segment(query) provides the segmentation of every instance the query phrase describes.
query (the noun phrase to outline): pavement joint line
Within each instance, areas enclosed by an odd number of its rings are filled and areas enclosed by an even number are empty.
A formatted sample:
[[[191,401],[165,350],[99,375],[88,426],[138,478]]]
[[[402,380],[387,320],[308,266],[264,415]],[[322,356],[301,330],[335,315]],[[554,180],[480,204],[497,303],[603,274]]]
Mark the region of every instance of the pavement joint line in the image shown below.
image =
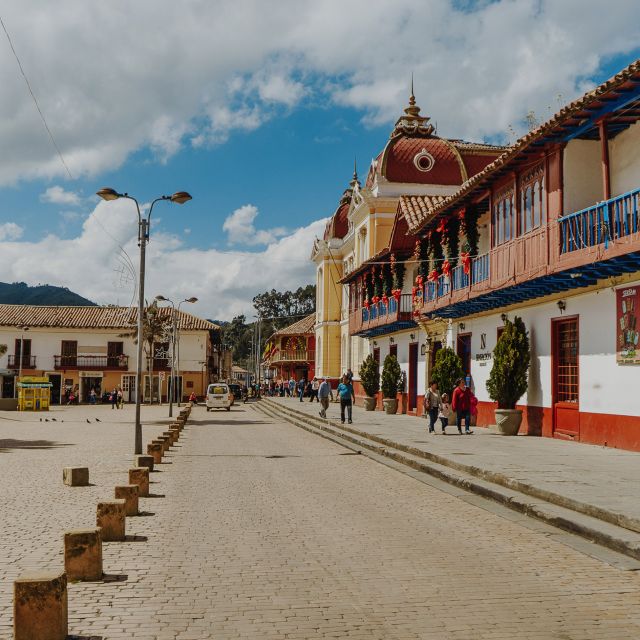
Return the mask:
[[[368,457],[403,472],[402,467],[414,469],[421,474],[428,474],[444,482],[508,508],[514,512],[537,520],[565,532],[588,540],[591,544],[600,545],[610,553],[617,553],[626,558],[628,566],[634,570],[638,568],[628,562],[640,560],[640,537],[635,532],[593,517],[541,499],[531,500],[532,496],[517,491],[462,472],[466,477],[452,473],[446,466],[399,449],[394,451],[392,447],[380,446],[376,440],[362,435],[360,440],[352,435],[355,430],[349,429],[349,433],[342,433],[343,427],[337,427],[327,420],[323,421],[272,402],[253,405],[256,409],[276,419],[283,419],[294,425],[333,441],[352,450],[359,450]],[[611,562],[603,557],[598,558],[614,566],[623,565],[622,561]],[[400,466],[389,464],[388,459]]]

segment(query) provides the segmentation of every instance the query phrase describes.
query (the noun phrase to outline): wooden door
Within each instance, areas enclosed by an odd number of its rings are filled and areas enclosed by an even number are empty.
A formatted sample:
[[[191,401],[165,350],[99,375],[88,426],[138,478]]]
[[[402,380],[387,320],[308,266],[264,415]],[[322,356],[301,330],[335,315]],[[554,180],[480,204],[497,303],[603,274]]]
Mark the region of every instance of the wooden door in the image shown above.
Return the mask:
[[[396,357],[397,360],[398,345],[396,344],[391,344],[389,348],[389,355],[392,355]]]
[[[579,409],[579,341],[578,318],[575,317],[552,321],[552,331],[553,347],[552,351],[553,383],[553,428],[554,436],[575,439],[579,439],[580,430]]]
[[[61,343],[61,364],[63,368],[69,367],[73,367],[77,366],[77,348],[78,344],[77,341],[67,341],[63,340]]]
[[[410,343],[409,348],[408,395],[408,410],[413,412],[417,407],[417,390],[418,368],[418,343]]]
[[[120,356],[123,355],[123,342],[107,342],[107,366],[111,368],[115,368],[120,366]]]
[[[457,355],[460,357],[465,377],[470,376],[471,362],[471,333],[466,334],[458,334],[457,339]]]

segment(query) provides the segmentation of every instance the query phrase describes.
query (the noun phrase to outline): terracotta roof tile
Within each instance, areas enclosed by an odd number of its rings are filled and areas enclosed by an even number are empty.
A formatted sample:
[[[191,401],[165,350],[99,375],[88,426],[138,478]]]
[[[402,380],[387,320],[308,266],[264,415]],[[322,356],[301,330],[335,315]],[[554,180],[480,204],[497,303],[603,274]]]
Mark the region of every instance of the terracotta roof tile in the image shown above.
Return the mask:
[[[282,329],[273,334],[271,337],[285,335],[292,335],[313,334],[316,321],[316,314],[314,313]]]
[[[0,326],[15,326],[24,325],[34,328],[47,328],[102,329],[128,329],[137,323],[137,307],[85,306],[51,306],[17,305],[0,304]],[[181,310],[178,315],[178,327],[183,330],[210,330],[219,329],[217,325]],[[171,314],[171,308],[160,307],[160,315],[169,318]]]
[[[445,196],[435,195],[437,196],[401,196],[399,204],[400,212],[406,221],[410,231],[417,227],[430,216],[437,206],[445,201]]]

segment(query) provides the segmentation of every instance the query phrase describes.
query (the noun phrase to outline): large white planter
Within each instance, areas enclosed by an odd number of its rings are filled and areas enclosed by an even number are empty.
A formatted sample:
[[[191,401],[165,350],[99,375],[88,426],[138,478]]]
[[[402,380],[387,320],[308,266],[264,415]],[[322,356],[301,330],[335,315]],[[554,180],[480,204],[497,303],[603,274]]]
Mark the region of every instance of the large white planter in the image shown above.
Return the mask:
[[[383,404],[386,414],[393,415],[397,413],[398,403],[397,399],[393,398],[394,399],[388,398],[383,398]]]
[[[522,421],[522,410],[514,409],[494,409],[496,425],[491,431],[496,434],[508,436],[513,436],[517,435]]]
[[[365,397],[364,400],[364,409],[367,411],[374,411],[376,407],[376,401],[377,403],[376,397]]]

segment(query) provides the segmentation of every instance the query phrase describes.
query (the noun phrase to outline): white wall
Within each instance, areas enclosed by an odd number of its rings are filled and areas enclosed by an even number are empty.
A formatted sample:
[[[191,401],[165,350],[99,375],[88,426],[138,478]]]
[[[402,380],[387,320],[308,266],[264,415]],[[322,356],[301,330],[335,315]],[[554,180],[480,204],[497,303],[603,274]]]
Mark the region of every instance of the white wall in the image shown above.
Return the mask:
[[[640,416],[640,393],[622,393],[629,390],[640,389],[640,366],[618,365],[616,361],[615,345],[616,325],[616,292],[608,287],[598,291],[564,298],[567,307],[561,317],[556,301],[537,306],[509,312],[509,318],[520,315],[530,333],[532,360],[528,393],[520,403],[548,407],[552,406],[551,333],[551,319],[579,315],[579,350],[580,354],[579,407],[584,412]],[[472,375],[477,397],[482,401],[490,401],[485,384],[491,370],[492,360],[487,361],[484,367],[475,357],[480,351],[481,334],[486,333],[486,353],[494,349],[497,339],[497,328],[503,324],[499,313],[473,320],[463,319],[453,322],[456,329],[459,321],[465,322],[465,333],[472,331]],[[624,286],[634,286],[630,283]]]
[[[603,184],[602,175],[600,141],[572,139],[564,149],[563,164],[564,188],[564,214],[571,213],[593,205],[603,200]]]
[[[637,122],[610,141],[609,145],[611,188],[613,197],[635,189],[640,188],[640,122]]]

